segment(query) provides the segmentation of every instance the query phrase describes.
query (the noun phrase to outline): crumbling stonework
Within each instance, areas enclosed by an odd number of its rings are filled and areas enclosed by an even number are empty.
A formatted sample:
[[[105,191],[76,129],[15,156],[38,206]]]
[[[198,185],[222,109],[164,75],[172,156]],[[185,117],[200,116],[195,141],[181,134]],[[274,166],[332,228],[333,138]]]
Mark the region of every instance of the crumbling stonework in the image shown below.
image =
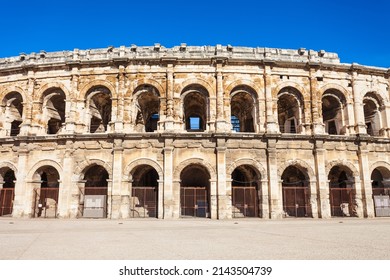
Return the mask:
[[[1,214],[16,217],[40,217],[50,212],[50,217],[73,218],[83,216],[85,197],[89,195],[103,195],[107,197],[105,217],[112,218],[154,217],[167,219],[188,216],[224,219],[243,217],[278,218],[291,216],[321,218],[338,216],[375,217],[373,194],[388,195],[390,178],[390,69],[340,63],[337,54],[322,51],[218,46],[193,47],[184,45],[168,48],[156,44],[151,47],[129,47],[26,54],[0,60],[0,162]]]

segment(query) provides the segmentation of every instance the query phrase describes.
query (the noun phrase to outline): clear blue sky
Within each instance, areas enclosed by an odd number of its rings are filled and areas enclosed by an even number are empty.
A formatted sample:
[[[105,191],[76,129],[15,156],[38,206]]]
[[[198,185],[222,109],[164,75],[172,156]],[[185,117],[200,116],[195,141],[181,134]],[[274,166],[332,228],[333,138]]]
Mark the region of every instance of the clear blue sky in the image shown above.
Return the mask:
[[[308,49],[338,52],[341,62],[386,67],[390,67],[390,1],[382,0],[358,0],[318,1],[296,0],[292,1],[274,0],[263,1],[259,0],[220,1],[214,0],[176,1],[144,1],[140,0],[132,1],[99,0],[91,1],[73,0],[31,1],[5,0],[0,2],[0,57],[16,56],[20,53],[38,52],[42,50],[51,51],[98,48],[135,44],[139,46],[150,46],[157,42],[168,48],[183,43],[189,45],[202,45],[230,44],[234,46],[285,48],[296,49],[302,47]]]

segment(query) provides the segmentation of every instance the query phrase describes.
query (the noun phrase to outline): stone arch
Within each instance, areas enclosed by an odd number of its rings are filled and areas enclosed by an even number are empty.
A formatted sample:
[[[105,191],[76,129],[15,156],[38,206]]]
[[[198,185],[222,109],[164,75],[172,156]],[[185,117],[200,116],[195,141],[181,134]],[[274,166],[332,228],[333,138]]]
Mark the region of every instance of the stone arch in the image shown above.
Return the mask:
[[[28,179],[26,180],[34,180],[34,175],[37,170],[42,167],[47,166],[53,167],[57,171],[60,176],[60,180],[61,179],[61,175],[63,170],[61,165],[57,162],[53,160],[41,160],[36,163],[33,166],[28,173],[26,178]]]
[[[12,169],[10,170],[14,171],[15,175],[17,174],[17,170],[16,166],[12,163],[8,161],[3,161],[5,162],[0,162],[0,169],[7,168]]]
[[[83,100],[85,100],[89,97],[87,95],[91,88],[96,87],[100,86],[105,87],[110,91],[112,99],[117,97],[117,93],[116,92],[115,87],[111,82],[104,80],[97,79],[87,83],[82,86],[81,85],[80,96]]]
[[[0,100],[2,103],[5,97],[8,93],[16,92],[20,94],[22,98],[23,103],[25,103],[27,100],[25,91],[20,87],[15,85],[13,86],[6,87],[1,91],[0,92]]]
[[[272,94],[273,98],[277,98],[279,93],[285,88],[292,88],[299,92],[302,96],[302,100],[303,102],[307,99],[309,98],[308,94],[304,87],[297,83],[295,82],[290,81],[286,82],[283,82],[279,84],[272,90]],[[300,105],[303,106],[303,104]]]
[[[181,83],[176,85],[175,88],[175,92],[178,93],[182,94],[183,90],[187,87],[191,86],[192,85],[200,85],[206,89],[209,95],[209,97],[214,96],[215,96],[215,90],[213,85],[209,83],[209,81],[199,77],[195,78],[191,78],[186,80]]]
[[[373,99],[378,103],[378,107],[385,105],[385,102],[387,102],[387,98],[385,94],[381,94],[383,93],[379,90],[363,90],[362,92],[361,90],[360,96],[362,99],[361,101],[368,97]]]
[[[325,85],[318,90],[319,96],[321,96],[322,97],[325,92],[329,90],[336,90],[343,94],[344,97],[347,102],[350,101],[351,101],[351,93],[346,89],[342,86],[337,84],[331,83]]]
[[[164,175],[163,170],[160,164],[157,162],[148,158],[140,158],[138,159],[137,159],[128,164],[124,170],[123,175],[122,175],[124,180],[131,180],[132,178],[131,172],[136,168],[141,165],[148,165],[154,168],[155,169],[159,176],[159,180],[163,180]]]
[[[173,173],[173,179],[176,181],[180,181],[180,175],[183,170],[188,166],[194,164],[200,165],[206,168],[210,175],[210,180],[212,181],[216,181],[217,177],[216,172],[212,165],[208,162],[203,159],[199,158],[193,158],[182,161],[177,167],[176,167]]]
[[[149,85],[155,87],[159,93],[160,97],[164,97],[166,94],[166,92],[164,86],[158,81],[154,79],[148,78],[144,78],[140,79],[137,79],[132,82],[130,87],[126,92],[125,97],[132,97],[133,95],[135,90],[139,87],[143,85]]]
[[[109,176],[109,179],[112,179],[112,169],[111,165],[102,160],[98,159],[88,159],[78,164],[78,165],[75,170],[74,174],[77,176],[77,180],[83,180],[85,173],[89,168],[93,166],[98,165],[102,166],[107,172]]]
[[[278,167],[278,178],[282,178],[281,177],[285,169],[290,166],[295,166],[305,174],[307,174],[308,178],[310,181],[314,181],[316,180],[316,176],[311,166],[305,161],[298,159],[291,159],[293,160],[288,160]]]
[[[265,169],[262,165],[262,164],[255,160],[250,158],[242,158],[236,160],[228,166],[226,173],[227,175],[228,176],[233,173],[234,170],[238,167],[242,165],[247,165],[252,167],[260,176],[261,180],[265,180],[267,177],[267,173]]]
[[[66,100],[71,98],[71,96],[70,92],[67,87],[63,84],[59,82],[49,82],[51,83],[47,83],[40,87],[39,92],[38,90],[37,95],[40,101],[42,102],[44,97],[45,96],[43,96],[45,92],[57,89],[57,88],[63,91],[65,95],[66,99]]]
[[[328,162],[326,165],[326,173],[328,177],[329,173],[334,166],[344,166],[348,168],[352,172],[352,176],[356,179],[354,180],[358,181],[360,177],[360,175],[358,170],[355,166],[355,165],[350,162],[346,160],[335,160]]]
[[[258,85],[254,83],[250,80],[244,79],[239,79],[232,82],[228,85],[225,87],[224,92],[230,96],[231,93],[234,88],[241,86],[246,86],[250,88],[257,94],[256,98],[260,99],[264,99],[263,95],[264,97],[263,91]]]
[[[378,161],[370,165],[370,170],[369,168],[370,173],[371,175],[373,171],[377,168],[385,168],[390,171],[390,163],[383,161]]]

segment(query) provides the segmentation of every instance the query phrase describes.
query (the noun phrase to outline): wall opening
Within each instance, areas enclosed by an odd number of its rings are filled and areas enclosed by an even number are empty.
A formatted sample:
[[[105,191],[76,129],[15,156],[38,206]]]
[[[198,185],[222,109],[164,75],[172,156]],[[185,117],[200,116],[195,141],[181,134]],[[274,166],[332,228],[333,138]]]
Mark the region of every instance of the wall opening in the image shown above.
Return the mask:
[[[153,132],[157,130],[158,126],[160,106],[160,102],[159,98],[160,94],[156,88],[150,85],[142,85],[137,88],[134,95],[137,96],[136,105],[137,116],[136,119],[136,130],[140,132]]]
[[[345,134],[345,126],[343,117],[344,113],[343,111],[345,107],[346,103],[344,96],[340,92],[333,90],[326,90],[322,98],[322,114],[323,122],[325,126],[325,132],[331,135],[338,135]]]
[[[0,216],[9,216],[12,214],[14,198],[15,184],[16,178],[13,170],[7,167],[0,169]]]
[[[352,171],[348,168],[344,166],[338,165],[333,167],[330,171],[328,176],[330,191],[331,215],[340,217],[351,216],[357,216],[356,207],[355,195],[356,195],[354,183],[354,179]]]
[[[205,131],[206,129],[207,120],[208,100],[207,102],[208,95],[207,91],[203,87],[199,86],[189,86],[183,91],[185,95],[183,102],[184,115],[184,119],[185,127],[187,131]]]
[[[148,165],[139,165],[132,173],[133,182],[132,185],[131,206],[130,210],[131,214],[131,217],[150,218],[157,218],[158,212],[158,184],[159,176],[156,170],[152,167]]]
[[[56,134],[60,131],[63,126],[65,122],[65,100],[66,98],[64,92],[60,89],[52,89],[45,92],[43,96],[43,114],[44,122],[47,125],[46,130],[47,134]]]
[[[281,90],[278,95],[278,100],[277,104],[278,110],[278,118],[279,128],[281,133],[301,133],[302,129],[301,127],[302,123],[303,111],[303,98],[299,91],[291,87],[288,87]]]
[[[97,133],[106,132],[111,121],[111,113],[112,107],[111,92],[105,87],[101,86],[97,86],[90,89],[87,94],[87,103],[90,117],[89,122],[90,122],[89,127],[90,133]]]
[[[2,104],[3,106],[2,110],[5,117],[3,121],[4,121],[4,127],[6,136],[15,136],[19,135],[20,131],[20,127],[23,121],[22,117],[23,115],[23,100],[21,94],[17,92],[12,92],[7,94],[3,100]]]
[[[262,200],[261,192],[260,177],[253,167],[246,165],[241,165],[234,170],[231,176],[232,178],[232,214],[233,218],[248,217],[261,217],[261,207],[260,207]]]
[[[210,176],[206,168],[197,164],[193,164],[188,166],[181,172],[180,179],[181,180],[180,189],[181,217],[197,217],[210,218],[210,198],[209,194],[210,188]]]
[[[234,131],[239,132],[255,132],[255,103],[254,98],[255,94],[253,90],[244,86],[241,86],[234,89],[231,94],[232,95],[231,100],[231,111],[232,120],[233,122],[233,117],[237,120],[234,124],[232,121],[232,127]]]
[[[36,171],[34,175],[34,181],[40,186],[35,188],[34,193],[35,197],[34,202],[34,217],[57,218],[58,203],[59,193],[59,183],[60,177],[58,171],[54,167],[50,166],[43,166]]]
[[[311,207],[310,203],[310,199],[309,178],[306,172],[304,172],[296,166],[288,166],[284,171],[281,177],[282,181],[283,203],[283,209],[286,217],[312,217]]]
[[[367,131],[367,133],[371,136],[379,136],[380,134],[381,127],[380,110],[381,108],[380,101],[374,93],[368,93],[364,96],[363,101],[363,107],[365,123]]]

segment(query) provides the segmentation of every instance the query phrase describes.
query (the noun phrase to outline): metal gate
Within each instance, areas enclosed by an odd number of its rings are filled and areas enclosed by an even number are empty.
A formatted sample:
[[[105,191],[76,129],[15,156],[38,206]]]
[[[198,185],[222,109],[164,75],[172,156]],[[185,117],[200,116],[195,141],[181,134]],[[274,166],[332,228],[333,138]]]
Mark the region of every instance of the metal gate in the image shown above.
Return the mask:
[[[12,213],[14,196],[14,188],[2,188],[0,191],[0,216],[9,215],[13,214]]]
[[[310,205],[307,201],[307,197],[308,187],[296,186],[283,186],[283,208],[284,212],[287,217],[308,217],[310,210]]]
[[[232,205],[233,207],[232,212],[233,218],[246,217],[258,217],[258,197],[257,190],[255,186],[232,186]]]
[[[58,186],[57,188],[41,188],[35,189],[35,198],[34,217],[55,218],[57,217],[57,211],[59,191],[59,190]]]
[[[181,195],[180,199],[181,205],[181,216],[184,217],[186,216],[191,217],[210,217],[209,209],[208,194],[207,187],[181,187]]]
[[[333,216],[337,216],[341,217],[350,216],[356,216],[356,211],[354,203],[355,192],[354,188],[330,188],[330,193],[331,215]]]
[[[157,218],[158,192],[156,187],[137,186],[132,188],[132,193],[130,210],[132,218],[133,217],[146,218],[150,217],[151,218]]]

